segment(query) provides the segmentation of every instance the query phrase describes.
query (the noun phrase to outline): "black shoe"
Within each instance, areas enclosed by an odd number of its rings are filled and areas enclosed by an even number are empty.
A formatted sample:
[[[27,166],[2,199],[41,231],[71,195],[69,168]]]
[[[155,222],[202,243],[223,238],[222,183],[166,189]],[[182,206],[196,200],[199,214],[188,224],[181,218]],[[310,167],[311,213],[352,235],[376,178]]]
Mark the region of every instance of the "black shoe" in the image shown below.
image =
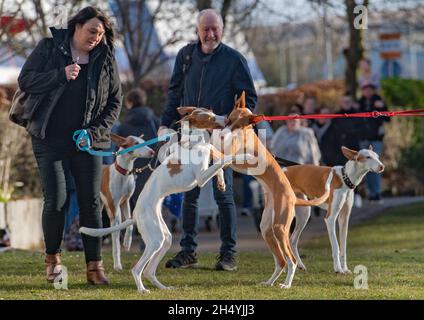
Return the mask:
[[[165,265],[166,268],[188,268],[192,267],[197,266],[198,262],[197,259],[197,255],[195,252],[191,253],[186,251],[180,251],[172,258],[167,261]]]
[[[235,262],[235,257],[233,254],[226,252],[227,253],[222,253],[217,257],[218,261],[215,266],[215,269],[218,270],[233,271],[237,270],[236,261]]]

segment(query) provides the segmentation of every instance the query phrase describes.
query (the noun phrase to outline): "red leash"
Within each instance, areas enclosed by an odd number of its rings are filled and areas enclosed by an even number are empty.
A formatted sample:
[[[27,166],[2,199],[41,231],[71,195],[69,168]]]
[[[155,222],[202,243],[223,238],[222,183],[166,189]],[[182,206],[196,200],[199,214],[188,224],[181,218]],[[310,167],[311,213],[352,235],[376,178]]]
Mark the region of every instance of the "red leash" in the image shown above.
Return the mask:
[[[251,123],[255,124],[262,121],[292,120],[295,119],[322,119],[345,118],[369,118],[388,117],[401,116],[405,117],[412,116],[424,117],[424,109],[416,109],[414,110],[386,111],[378,111],[358,113],[344,114],[321,114],[299,115],[277,116],[270,116],[258,115],[252,118]]]

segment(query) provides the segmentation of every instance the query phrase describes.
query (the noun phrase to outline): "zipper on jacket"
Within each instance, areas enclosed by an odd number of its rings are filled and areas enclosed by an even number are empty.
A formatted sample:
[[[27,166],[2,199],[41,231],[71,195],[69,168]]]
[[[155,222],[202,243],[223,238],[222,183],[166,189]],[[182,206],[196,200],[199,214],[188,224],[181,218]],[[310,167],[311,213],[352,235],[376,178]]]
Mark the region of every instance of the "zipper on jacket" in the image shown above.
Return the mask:
[[[204,71],[206,67],[205,66],[204,64],[202,67],[200,82],[199,91],[199,92],[197,104],[197,107],[200,107],[200,102],[202,90],[202,82],[204,74]]]

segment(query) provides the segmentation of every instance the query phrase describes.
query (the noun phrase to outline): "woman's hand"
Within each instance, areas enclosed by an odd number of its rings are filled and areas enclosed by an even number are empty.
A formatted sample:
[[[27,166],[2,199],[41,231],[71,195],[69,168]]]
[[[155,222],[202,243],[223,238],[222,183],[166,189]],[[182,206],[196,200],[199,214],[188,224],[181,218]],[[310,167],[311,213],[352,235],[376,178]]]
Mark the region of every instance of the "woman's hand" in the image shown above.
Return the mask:
[[[65,67],[65,69],[66,77],[68,81],[73,80],[75,80],[78,76],[79,72],[81,69],[81,68],[78,64],[74,63],[74,64],[69,65]]]

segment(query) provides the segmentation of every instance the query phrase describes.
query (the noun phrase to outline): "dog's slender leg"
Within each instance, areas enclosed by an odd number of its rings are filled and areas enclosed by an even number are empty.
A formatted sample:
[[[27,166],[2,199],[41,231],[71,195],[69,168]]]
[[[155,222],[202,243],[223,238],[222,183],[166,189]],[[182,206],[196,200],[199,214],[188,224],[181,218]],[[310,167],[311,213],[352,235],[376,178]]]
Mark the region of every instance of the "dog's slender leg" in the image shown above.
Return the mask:
[[[199,186],[199,187],[203,187],[212,177],[216,175],[218,171],[224,167],[226,165],[228,165],[237,160],[249,159],[252,158],[248,155],[244,154],[240,155],[233,155],[224,156],[221,161],[217,162],[213,164],[205,170],[200,171],[196,175],[196,179]]]
[[[140,232],[146,245],[143,253],[137,264],[133,267],[131,271],[136,283],[138,291],[141,293],[151,292],[145,288],[142,282],[141,277],[146,266],[154,255],[163,247],[164,240],[160,224],[157,223],[157,218],[152,218],[151,215],[153,215],[154,209],[152,206],[148,206],[141,204],[138,202],[134,211],[134,215],[136,215],[138,229]],[[145,216],[149,217],[147,220]]]
[[[217,186],[220,191],[224,192],[226,188],[225,180],[224,177],[224,173],[223,169],[219,169],[217,173]]]
[[[144,276],[156,287],[160,289],[173,289],[173,287],[163,285],[161,282],[159,282],[156,276],[156,272],[158,265],[172,245],[172,236],[166,224],[163,219],[160,210],[159,213],[160,221],[162,232],[163,230],[164,241],[162,247],[154,255],[148,263],[143,273]]]
[[[260,228],[262,236],[272,253],[274,258],[275,264],[275,268],[273,273],[271,277],[266,281],[259,284],[272,286],[276,279],[280,276],[283,269],[286,264],[286,261],[282,253],[274,233],[272,225],[273,225],[274,208],[273,205],[273,196],[268,193],[266,188],[264,188],[265,207],[262,215],[262,219],[260,224]]]
[[[260,285],[271,286],[272,286],[279,277],[283,271],[283,269],[279,264],[277,259],[275,255],[273,253],[273,255],[275,266],[274,272],[270,278],[266,281],[260,283]]]
[[[161,244],[155,242],[153,243],[146,244],[145,250],[144,250],[143,254],[137,263],[132,269],[131,271],[136,283],[138,291],[141,293],[146,293],[150,292],[149,290],[145,288],[142,282],[141,277],[144,269],[151,258],[160,248],[159,248]]]
[[[283,208],[282,213],[274,222],[273,229],[275,235],[279,241],[280,246],[286,260],[288,269],[286,279],[284,283],[279,286],[286,289],[290,288],[295,272],[297,265],[294,254],[291,248],[289,237],[290,226],[294,217],[295,213],[295,206],[287,204],[287,208]]]
[[[337,239],[335,227],[335,223],[346,198],[346,194],[341,193],[337,191],[334,191],[331,203],[328,209],[327,216],[325,219],[326,224],[330,240],[332,251],[333,265],[335,273],[342,273],[342,268],[341,268],[339,252],[339,247]]]
[[[300,206],[295,208],[296,216],[296,224],[295,229],[290,238],[292,249],[296,259],[297,260],[299,269],[305,270],[306,272],[306,268],[301,259],[298,250],[298,244],[301,234],[303,231],[309,219],[311,212],[311,207],[300,207]]]
[[[288,257],[286,257],[287,261],[288,270],[286,278],[284,283],[280,284],[280,288],[285,289],[289,289],[291,286],[294,276],[296,269],[296,263],[295,263]]]
[[[199,186],[199,187],[203,187],[212,177],[216,175],[219,170],[223,168],[226,164],[230,164],[232,160],[233,156],[227,156],[223,158],[223,161],[217,162],[213,164],[205,170],[199,171],[196,175],[196,179]]]
[[[133,230],[133,225],[131,225],[126,228],[126,230],[124,238],[123,245],[126,251],[129,251],[131,247]],[[131,215],[129,199],[127,199],[121,206],[122,214],[125,218],[125,220],[131,219]]]
[[[350,274],[351,272],[347,266],[347,258],[346,249],[347,243],[348,225],[354,198],[354,192],[350,190],[344,205],[341,210],[340,214],[338,218],[339,229],[340,249],[340,260],[342,272],[346,274]]]
[[[112,252],[113,256],[114,268],[115,270],[120,271],[124,268],[122,268],[120,253],[120,231],[117,231],[112,233]],[[121,219],[121,212],[120,207],[118,201],[115,205],[116,210],[115,212],[115,216],[111,221],[111,226],[116,226],[120,224],[121,224],[122,220]]]

